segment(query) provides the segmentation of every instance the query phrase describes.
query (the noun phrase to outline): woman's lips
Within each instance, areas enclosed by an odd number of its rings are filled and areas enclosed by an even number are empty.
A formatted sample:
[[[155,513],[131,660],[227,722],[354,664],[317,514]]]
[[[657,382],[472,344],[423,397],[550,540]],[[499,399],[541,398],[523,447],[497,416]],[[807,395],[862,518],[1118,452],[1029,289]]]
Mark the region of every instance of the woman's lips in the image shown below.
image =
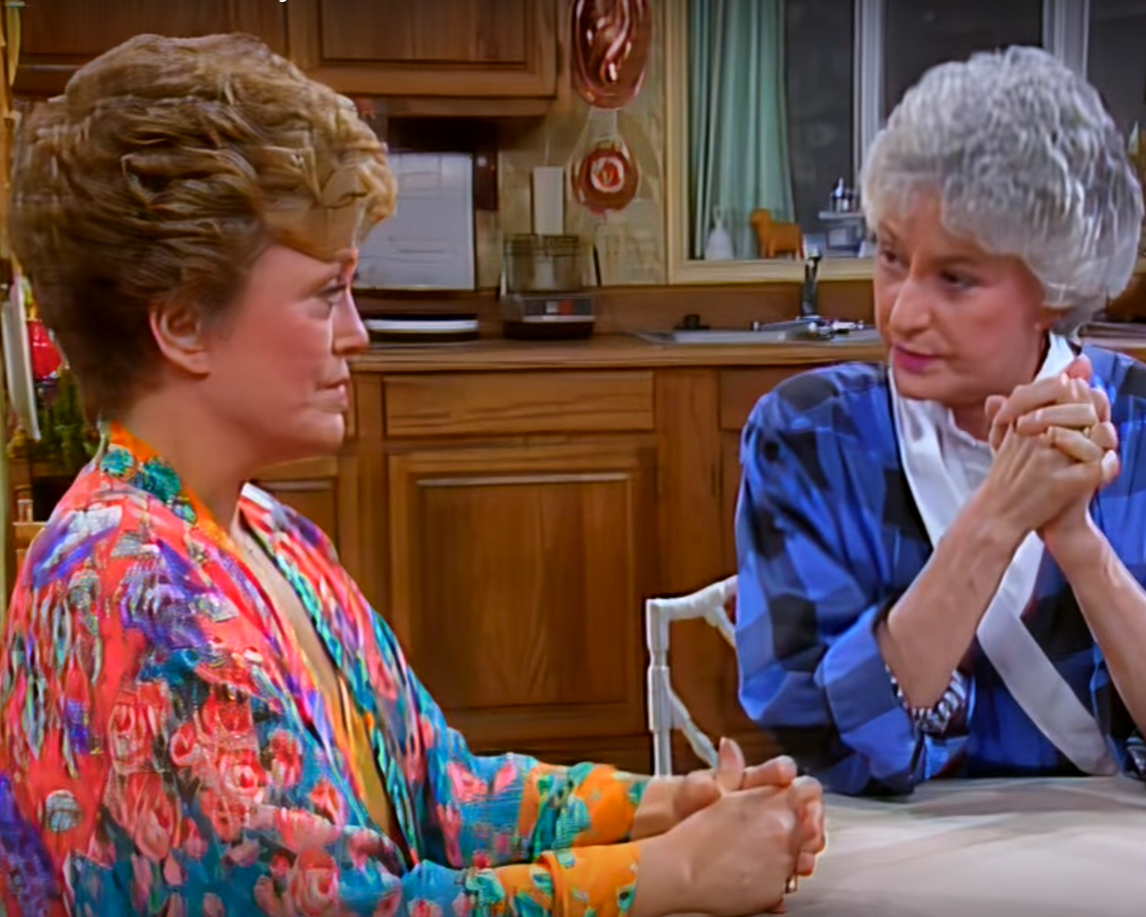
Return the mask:
[[[330,394],[341,411],[344,412],[349,409],[349,384],[345,382],[341,382],[334,385],[325,387],[324,391]]]
[[[903,372],[916,374],[925,372],[929,366],[935,362],[936,358],[932,355],[916,353],[895,345],[891,352],[893,364],[895,369]]]

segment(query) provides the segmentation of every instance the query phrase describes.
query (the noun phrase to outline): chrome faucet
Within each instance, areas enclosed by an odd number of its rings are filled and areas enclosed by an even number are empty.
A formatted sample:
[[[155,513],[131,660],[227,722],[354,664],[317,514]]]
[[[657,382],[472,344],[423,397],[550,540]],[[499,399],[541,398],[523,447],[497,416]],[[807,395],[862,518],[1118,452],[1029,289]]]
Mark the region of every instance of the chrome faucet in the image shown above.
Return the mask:
[[[801,292],[800,311],[800,317],[808,319],[818,319],[818,290],[817,281],[819,264],[822,256],[819,252],[815,252],[806,258],[804,266],[804,279]]]
[[[817,252],[807,257],[804,264],[804,275],[798,316],[792,320],[769,323],[752,322],[752,330],[784,334],[789,340],[826,340],[855,331],[864,330],[864,322],[836,321],[826,319],[818,313],[818,270],[822,255]]]

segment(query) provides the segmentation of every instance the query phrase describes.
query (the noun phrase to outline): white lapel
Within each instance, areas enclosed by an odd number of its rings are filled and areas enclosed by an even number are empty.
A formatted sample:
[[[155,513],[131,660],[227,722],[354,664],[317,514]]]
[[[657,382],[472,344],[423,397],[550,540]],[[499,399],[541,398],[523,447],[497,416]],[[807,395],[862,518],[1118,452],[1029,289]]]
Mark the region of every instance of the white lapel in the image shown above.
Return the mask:
[[[1079,769],[1090,774],[1113,774],[1116,768],[1098,724],[1037,643],[1020,617],[1032,599],[1044,552],[1042,541],[1032,532],[1019,547],[979,625],[977,635],[983,650],[1019,705],[1041,731]],[[889,376],[899,448],[906,476],[933,547],[937,545],[973,492],[947,467],[940,444],[940,429],[951,422],[949,410],[939,404],[900,397],[890,367]],[[1052,334],[1048,354],[1037,378],[1045,378],[1064,370],[1074,356],[1067,340]]]

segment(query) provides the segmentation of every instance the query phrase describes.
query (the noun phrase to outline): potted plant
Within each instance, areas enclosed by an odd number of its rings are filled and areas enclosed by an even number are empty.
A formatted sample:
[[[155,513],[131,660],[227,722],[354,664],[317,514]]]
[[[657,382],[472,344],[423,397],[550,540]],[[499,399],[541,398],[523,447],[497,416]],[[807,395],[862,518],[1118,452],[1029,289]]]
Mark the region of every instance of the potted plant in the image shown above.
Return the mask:
[[[35,440],[14,420],[8,436],[7,454],[12,463],[11,475],[18,508],[30,500],[31,508],[18,509],[17,515],[39,520],[45,519],[77,474],[95,453],[99,443],[98,429],[85,419],[77,383],[73,374],[57,353],[46,330],[34,316],[27,321],[33,357],[37,416],[40,438]]]

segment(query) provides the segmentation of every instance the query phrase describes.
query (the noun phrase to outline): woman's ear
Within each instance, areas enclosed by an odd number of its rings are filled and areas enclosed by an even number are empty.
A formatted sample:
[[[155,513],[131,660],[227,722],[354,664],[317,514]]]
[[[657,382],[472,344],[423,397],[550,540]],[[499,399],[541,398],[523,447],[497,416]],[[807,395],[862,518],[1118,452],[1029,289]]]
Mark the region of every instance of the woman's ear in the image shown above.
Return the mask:
[[[1043,332],[1048,332],[1060,321],[1061,321],[1066,313],[1062,309],[1057,309],[1043,305],[1040,310],[1036,322],[1036,327]]]
[[[161,354],[172,364],[192,376],[206,376],[210,370],[210,338],[206,324],[199,310],[181,302],[170,301],[152,306],[149,316],[151,330]]]

